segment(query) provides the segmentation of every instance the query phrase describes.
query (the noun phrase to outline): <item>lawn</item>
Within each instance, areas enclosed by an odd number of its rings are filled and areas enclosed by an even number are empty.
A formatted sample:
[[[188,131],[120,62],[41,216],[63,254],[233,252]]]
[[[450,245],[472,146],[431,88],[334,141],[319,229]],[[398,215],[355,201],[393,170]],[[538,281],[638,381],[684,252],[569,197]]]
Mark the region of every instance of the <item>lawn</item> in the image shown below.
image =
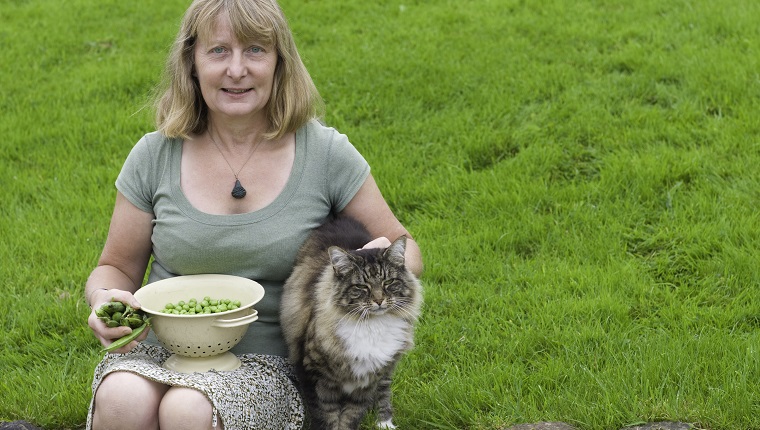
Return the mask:
[[[616,429],[632,423],[666,420],[689,422],[706,429],[760,429],[760,210],[760,25],[760,1],[642,0],[427,0],[282,0],[302,55],[326,102],[326,122],[345,133],[368,160],[387,201],[420,243],[426,265],[424,279],[426,303],[415,350],[402,361],[394,386],[396,422],[403,429],[497,429],[517,423],[560,420],[584,430]],[[24,419],[50,430],[82,428],[91,395],[91,374],[102,353],[87,325],[83,286],[103,247],[115,194],[113,183],[131,146],[154,127],[146,102],[160,75],[164,58],[188,1],[0,0],[0,220],[1,333],[0,338],[0,421]]]

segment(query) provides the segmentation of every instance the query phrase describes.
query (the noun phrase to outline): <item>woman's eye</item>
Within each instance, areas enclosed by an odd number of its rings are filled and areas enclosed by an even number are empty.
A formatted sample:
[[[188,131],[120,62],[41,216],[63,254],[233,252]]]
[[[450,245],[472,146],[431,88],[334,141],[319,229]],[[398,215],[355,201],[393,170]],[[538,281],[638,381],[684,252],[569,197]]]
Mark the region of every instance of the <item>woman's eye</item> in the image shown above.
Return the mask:
[[[222,47],[216,47],[212,48],[211,52],[215,54],[220,54],[225,52],[224,48]]]
[[[263,52],[263,50],[261,47],[257,46],[252,46],[254,47],[249,48],[250,52],[257,54]]]

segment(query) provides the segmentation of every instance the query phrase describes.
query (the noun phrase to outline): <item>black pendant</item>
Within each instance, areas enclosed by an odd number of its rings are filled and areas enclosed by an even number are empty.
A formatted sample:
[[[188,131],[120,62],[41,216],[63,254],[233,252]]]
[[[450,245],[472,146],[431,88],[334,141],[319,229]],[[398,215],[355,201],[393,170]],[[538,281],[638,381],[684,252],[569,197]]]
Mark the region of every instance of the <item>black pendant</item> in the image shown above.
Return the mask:
[[[241,184],[239,180],[236,180],[235,185],[231,193],[231,194],[234,198],[239,199],[243,198],[246,194],[246,190],[245,189]]]

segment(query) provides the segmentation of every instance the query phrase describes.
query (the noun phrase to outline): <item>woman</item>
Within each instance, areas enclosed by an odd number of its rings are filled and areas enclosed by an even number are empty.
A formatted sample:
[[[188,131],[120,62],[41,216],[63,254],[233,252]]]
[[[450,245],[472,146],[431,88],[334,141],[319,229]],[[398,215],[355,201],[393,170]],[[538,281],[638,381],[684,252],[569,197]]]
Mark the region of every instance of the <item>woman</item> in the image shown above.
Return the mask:
[[[150,262],[149,282],[179,275],[222,273],[254,279],[263,285],[267,295],[257,306],[260,318],[234,350],[244,365],[234,372],[179,374],[160,367],[169,353],[147,335],[111,354],[107,354],[95,370],[88,429],[213,428],[302,428],[304,411],[290,373],[277,315],[281,286],[290,273],[297,250],[311,230],[322,223],[330,214],[343,213],[363,221],[375,238],[365,247],[382,247],[407,232],[391,212],[369,172],[369,166],[344,136],[314,120],[321,99],[299,56],[283,13],[274,0],[195,0],[187,11],[166,66],[166,89],[156,103],[158,131],[146,135],[134,146],[116,182],[118,192],[108,237],[99,262],[86,283],[85,296],[93,310],[112,299],[140,307],[132,294],[140,287]],[[87,322],[104,347],[131,331],[127,327],[107,328],[92,312]],[[419,247],[410,239],[406,252],[407,266],[418,275],[423,270]]]

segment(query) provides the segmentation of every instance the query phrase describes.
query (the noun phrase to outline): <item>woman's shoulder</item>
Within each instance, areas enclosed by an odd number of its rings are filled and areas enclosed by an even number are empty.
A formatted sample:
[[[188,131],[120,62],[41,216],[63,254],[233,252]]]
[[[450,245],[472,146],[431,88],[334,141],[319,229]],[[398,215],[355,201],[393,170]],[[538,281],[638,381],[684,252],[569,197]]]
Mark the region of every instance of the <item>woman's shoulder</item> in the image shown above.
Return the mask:
[[[331,126],[327,125],[319,119],[312,119],[305,124],[299,131],[307,144],[312,148],[320,148],[328,152],[337,147],[342,147],[346,145],[351,145],[347,136]]]
[[[146,146],[152,149],[158,150],[158,149],[170,147],[172,144],[181,143],[182,139],[173,138],[169,138],[159,131],[147,132],[149,133],[144,134],[137,144]]]
[[[303,135],[300,139],[304,145],[308,154],[308,158],[315,163],[320,171],[335,169],[349,169],[351,165],[356,167],[365,171],[367,163],[357,149],[349,140],[347,136],[336,129],[317,120],[312,120],[302,128]]]
[[[132,149],[132,153],[136,155],[141,155],[153,158],[162,154],[168,154],[174,145],[181,144],[182,139],[175,139],[166,137],[164,134],[158,131],[154,131],[145,134],[139,139]]]

